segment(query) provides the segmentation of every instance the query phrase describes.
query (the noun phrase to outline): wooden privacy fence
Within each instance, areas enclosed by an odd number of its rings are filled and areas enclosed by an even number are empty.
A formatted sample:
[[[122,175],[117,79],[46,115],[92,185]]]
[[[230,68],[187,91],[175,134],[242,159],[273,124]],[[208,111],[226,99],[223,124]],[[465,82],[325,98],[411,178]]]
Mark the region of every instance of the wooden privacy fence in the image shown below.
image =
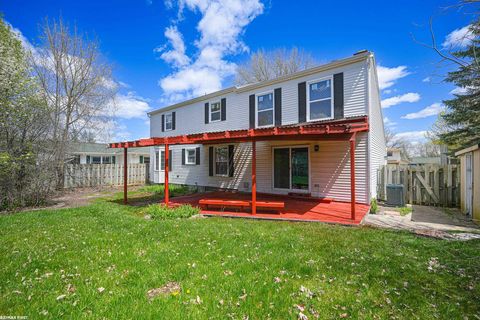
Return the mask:
[[[102,186],[116,186],[123,185],[123,164],[69,164],[65,166],[65,172],[64,187],[67,188],[89,187]],[[128,164],[128,185],[143,184],[149,180],[149,164]]]
[[[386,200],[386,186],[389,184],[401,184],[404,188],[404,199],[405,203],[450,207],[458,207],[460,202],[460,184],[459,177],[460,167],[457,165],[442,165],[436,164],[414,165],[405,165],[387,164],[377,171],[377,197],[382,200]]]

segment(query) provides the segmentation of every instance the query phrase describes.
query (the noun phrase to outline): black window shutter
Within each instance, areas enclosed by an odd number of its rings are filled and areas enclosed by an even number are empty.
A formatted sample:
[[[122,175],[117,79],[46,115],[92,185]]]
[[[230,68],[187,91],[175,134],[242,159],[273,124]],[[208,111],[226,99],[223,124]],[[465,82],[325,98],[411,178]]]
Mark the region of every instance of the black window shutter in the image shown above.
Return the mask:
[[[196,150],[196,165],[200,165],[200,147],[197,147]]]
[[[225,121],[226,119],[226,98],[222,98],[221,101],[221,121]]]
[[[213,170],[214,154],[214,148],[215,147],[211,146],[209,148],[209,176],[213,176]]]
[[[161,126],[161,131],[164,132],[165,130],[165,115],[162,115],[161,118],[161,123],[162,121]]]
[[[181,161],[182,165],[185,165],[185,149],[182,149],[182,163]]]
[[[209,122],[209,103],[207,103],[209,102],[205,103],[205,124],[208,124]]]
[[[169,170],[167,171],[172,171],[172,162],[173,164],[172,158],[172,154],[173,154],[172,150],[169,150],[169,157],[168,162]]]
[[[255,112],[255,95],[253,94],[249,96],[249,125],[250,129],[256,128],[255,127],[255,121],[256,117]]]
[[[176,112],[172,112],[172,130],[175,130],[176,126]]]
[[[302,82],[298,84],[298,93],[299,113],[299,123],[306,122],[306,109],[307,111],[306,104],[306,82]]]
[[[344,78],[343,73],[336,73],[338,74],[334,74],[333,84],[334,88],[334,118],[336,119],[340,119],[344,118]]]
[[[233,177],[234,175],[234,145],[228,145],[228,149],[229,163],[229,177]]]
[[[280,126],[282,123],[282,103],[281,92],[282,92],[281,88],[278,88],[274,90],[275,111],[275,126]]]

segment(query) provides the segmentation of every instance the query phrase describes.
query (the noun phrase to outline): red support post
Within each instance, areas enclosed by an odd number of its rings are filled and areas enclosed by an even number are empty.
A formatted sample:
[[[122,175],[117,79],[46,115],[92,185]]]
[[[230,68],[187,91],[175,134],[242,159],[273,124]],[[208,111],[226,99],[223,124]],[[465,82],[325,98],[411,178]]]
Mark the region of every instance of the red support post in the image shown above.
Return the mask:
[[[127,204],[128,200],[127,197],[127,193],[128,175],[128,163],[127,159],[128,155],[128,148],[125,147],[124,150],[124,166],[123,170],[124,182],[124,196],[123,203],[126,204]]]
[[[251,201],[252,209],[252,214],[255,215],[257,207],[256,206],[256,142],[254,139],[252,142],[252,203]]]
[[[164,159],[165,157],[164,180],[164,202],[167,207],[168,207],[169,203],[169,180],[168,182],[169,176],[168,177],[169,167],[169,145],[167,144],[165,144],[165,149],[164,151],[165,155]]]
[[[356,201],[355,188],[355,151],[356,135],[357,134],[353,133],[349,141],[350,145],[350,166],[351,198],[351,219],[355,221],[355,205]]]

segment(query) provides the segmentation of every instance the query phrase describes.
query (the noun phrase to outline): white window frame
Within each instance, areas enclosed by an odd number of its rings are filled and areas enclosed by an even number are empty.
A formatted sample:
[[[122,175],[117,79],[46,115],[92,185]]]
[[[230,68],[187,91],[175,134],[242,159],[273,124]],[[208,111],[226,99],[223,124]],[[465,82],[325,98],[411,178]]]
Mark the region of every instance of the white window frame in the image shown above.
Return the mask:
[[[209,102],[209,123],[221,122],[221,114],[222,110],[221,101],[219,100],[217,101],[215,101]],[[212,108],[213,104],[217,104],[217,102],[220,107],[221,108],[217,111],[215,111],[215,113],[219,113],[220,116],[218,120],[212,120]]]
[[[220,146],[215,146],[214,149],[214,175],[220,177],[228,177],[229,175],[229,149],[228,145],[222,145]],[[216,167],[217,161],[217,149],[221,149],[223,148],[227,150],[227,161],[226,159],[227,167],[227,171],[225,174],[221,174],[217,173],[217,165]]]
[[[155,169],[155,171],[164,171],[165,167],[165,165],[162,166],[162,159],[164,160],[165,154],[165,150],[163,149],[156,149],[155,152],[155,159],[154,168],[155,168],[157,161],[157,152],[158,154],[158,169]],[[163,153],[163,157],[162,158],[162,153]]]
[[[196,159],[197,155],[196,152],[197,152],[196,148],[188,148],[186,149],[185,150],[185,165],[196,165]],[[194,161],[192,162],[187,161],[189,160],[188,152],[190,151],[193,151],[194,153]]]
[[[256,124],[256,128],[260,128],[273,127],[275,124],[275,99],[274,90],[271,90],[263,92],[256,94],[255,95],[255,108]],[[258,121],[259,120],[258,113],[259,113],[258,106],[258,97],[261,96],[266,95],[268,94],[272,94],[272,114],[273,112],[272,119],[272,124],[268,125],[259,126]],[[260,112],[268,111],[271,109],[265,109],[267,110],[261,110]]]
[[[329,77],[325,77],[312,80],[308,81],[306,91],[307,89],[307,109],[306,107],[307,115],[307,122],[314,121],[318,121],[332,119],[334,118],[334,105],[333,76],[327,76]],[[330,80],[331,86],[330,84],[331,96],[332,97],[328,98],[319,99],[311,101],[310,98],[310,84],[315,83],[322,81],[326,81],[324,80]],[[331,99],[331,116],[329,117],[320,118],[316,119],[311,119],[310,114],[310,105],[312,102],[316,102],[323,101]]]
[[[165,131],[172,131],[173,129],[173,113],[166,113],[164,119],[165,117],[165,121],[164,126]],[[170,116],[171,120],[171,125],[169,130],[167,127],[167,122],[168,124],[167,117]]]

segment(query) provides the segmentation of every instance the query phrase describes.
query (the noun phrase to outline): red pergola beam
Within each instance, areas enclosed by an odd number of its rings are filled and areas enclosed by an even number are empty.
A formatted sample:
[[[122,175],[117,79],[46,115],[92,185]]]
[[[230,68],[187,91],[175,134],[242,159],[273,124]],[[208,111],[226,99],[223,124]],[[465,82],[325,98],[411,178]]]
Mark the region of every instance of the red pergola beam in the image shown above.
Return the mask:
[[[316,124],[307,124],[295,126],[289,126],[243,130],[238,130],[206,133],[185,135],[169,137],[157,137],[127,142],[115,143],[111,143],[109,147],[114,148],[145,147],[151,146],[170,144],[170,145],[181,144],[202,144],[226,142],[246,142],[254,139],[258,141],[265,140],[274,140],[293,139],[298,140],[300,136],[310,139],[319,136],[328,137],[326,136],[344,135],[359,132],[364,132],[369,130],[368,119],[367,116],[350,120],[334,121],[328,123]]]

